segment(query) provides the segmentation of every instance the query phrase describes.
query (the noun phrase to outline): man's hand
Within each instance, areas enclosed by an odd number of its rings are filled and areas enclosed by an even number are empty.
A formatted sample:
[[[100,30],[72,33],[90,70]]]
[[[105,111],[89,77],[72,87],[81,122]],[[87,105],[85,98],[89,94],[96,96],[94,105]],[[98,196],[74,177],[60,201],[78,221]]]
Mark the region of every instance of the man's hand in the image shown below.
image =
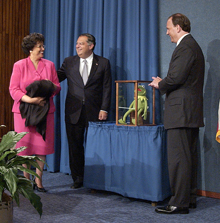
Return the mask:
[[[98,119],[101,120],[106,120],[108,115],[108,113],[104,111],[101,110],[99,113],[99,115]]]
[[[157,89],[159,89],[159,83],[162,79],[159,77],[152,77],[153,81],[148,85]]]

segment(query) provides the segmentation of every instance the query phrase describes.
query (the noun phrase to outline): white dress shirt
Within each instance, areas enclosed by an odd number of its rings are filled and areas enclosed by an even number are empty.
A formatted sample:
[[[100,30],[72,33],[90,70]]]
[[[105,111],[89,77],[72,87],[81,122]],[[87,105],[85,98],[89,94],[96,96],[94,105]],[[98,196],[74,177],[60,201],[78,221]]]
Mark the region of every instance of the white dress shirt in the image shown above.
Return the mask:
[[[183,35],[177,42],[176,46],[178,46],[182,39],[186,36],[190,34],[191,33],[186,33],[188,34]]]
[[[83,59],[84,58],[80,58],[80,65],[79,69],[81,76],[82,74],[82,73],[84,66],[85,63],[84,62],[85,59],[87,60],[88,73],[88,77],[90,75],[91,67],[92,67],[93,57],[93,53],[87,58]]]

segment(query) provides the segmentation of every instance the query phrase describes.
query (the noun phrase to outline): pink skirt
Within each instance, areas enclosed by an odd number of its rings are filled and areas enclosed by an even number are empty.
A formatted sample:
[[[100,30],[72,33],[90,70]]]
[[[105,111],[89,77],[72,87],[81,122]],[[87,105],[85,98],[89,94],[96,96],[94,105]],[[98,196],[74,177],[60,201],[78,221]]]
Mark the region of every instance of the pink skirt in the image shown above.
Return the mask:
[[[47,115],[46,136],[45,142],[42,136],[37,132],[36,131],[36,127],[33,126],[25,127],[25,119],[22,119],[21,114],[19,113],[14,113],[14,128],[16,132],[29,132],[16,144],[16,148],[23,146],[27,147],[24,151],[18,154],[19,155],[46,155],[54,153],[54,113],[50,113]]]

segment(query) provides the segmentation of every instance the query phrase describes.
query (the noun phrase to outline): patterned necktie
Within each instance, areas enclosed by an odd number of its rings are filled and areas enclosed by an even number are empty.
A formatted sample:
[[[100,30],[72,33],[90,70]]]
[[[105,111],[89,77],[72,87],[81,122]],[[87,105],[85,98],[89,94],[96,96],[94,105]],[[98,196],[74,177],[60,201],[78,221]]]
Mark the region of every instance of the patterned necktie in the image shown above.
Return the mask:
[[[82,73],[82,77],[84,84],[85,85],[86,85],[88,78],[88,73],[87,60],[85,60],[87,59],[83,60],[84,64],[84,67]]]

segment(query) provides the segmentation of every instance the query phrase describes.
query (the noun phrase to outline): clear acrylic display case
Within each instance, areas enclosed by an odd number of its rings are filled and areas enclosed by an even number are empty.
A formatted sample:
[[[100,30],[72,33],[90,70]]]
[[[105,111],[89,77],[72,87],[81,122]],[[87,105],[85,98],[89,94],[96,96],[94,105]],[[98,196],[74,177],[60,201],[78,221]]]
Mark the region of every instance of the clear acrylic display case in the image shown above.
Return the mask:
[[[148,125],[155,125],[155,89],[147,85],[152,81],[129,80],[124,81],[120,80],[115,81],[116,85],[116,125],[139,126]]]

